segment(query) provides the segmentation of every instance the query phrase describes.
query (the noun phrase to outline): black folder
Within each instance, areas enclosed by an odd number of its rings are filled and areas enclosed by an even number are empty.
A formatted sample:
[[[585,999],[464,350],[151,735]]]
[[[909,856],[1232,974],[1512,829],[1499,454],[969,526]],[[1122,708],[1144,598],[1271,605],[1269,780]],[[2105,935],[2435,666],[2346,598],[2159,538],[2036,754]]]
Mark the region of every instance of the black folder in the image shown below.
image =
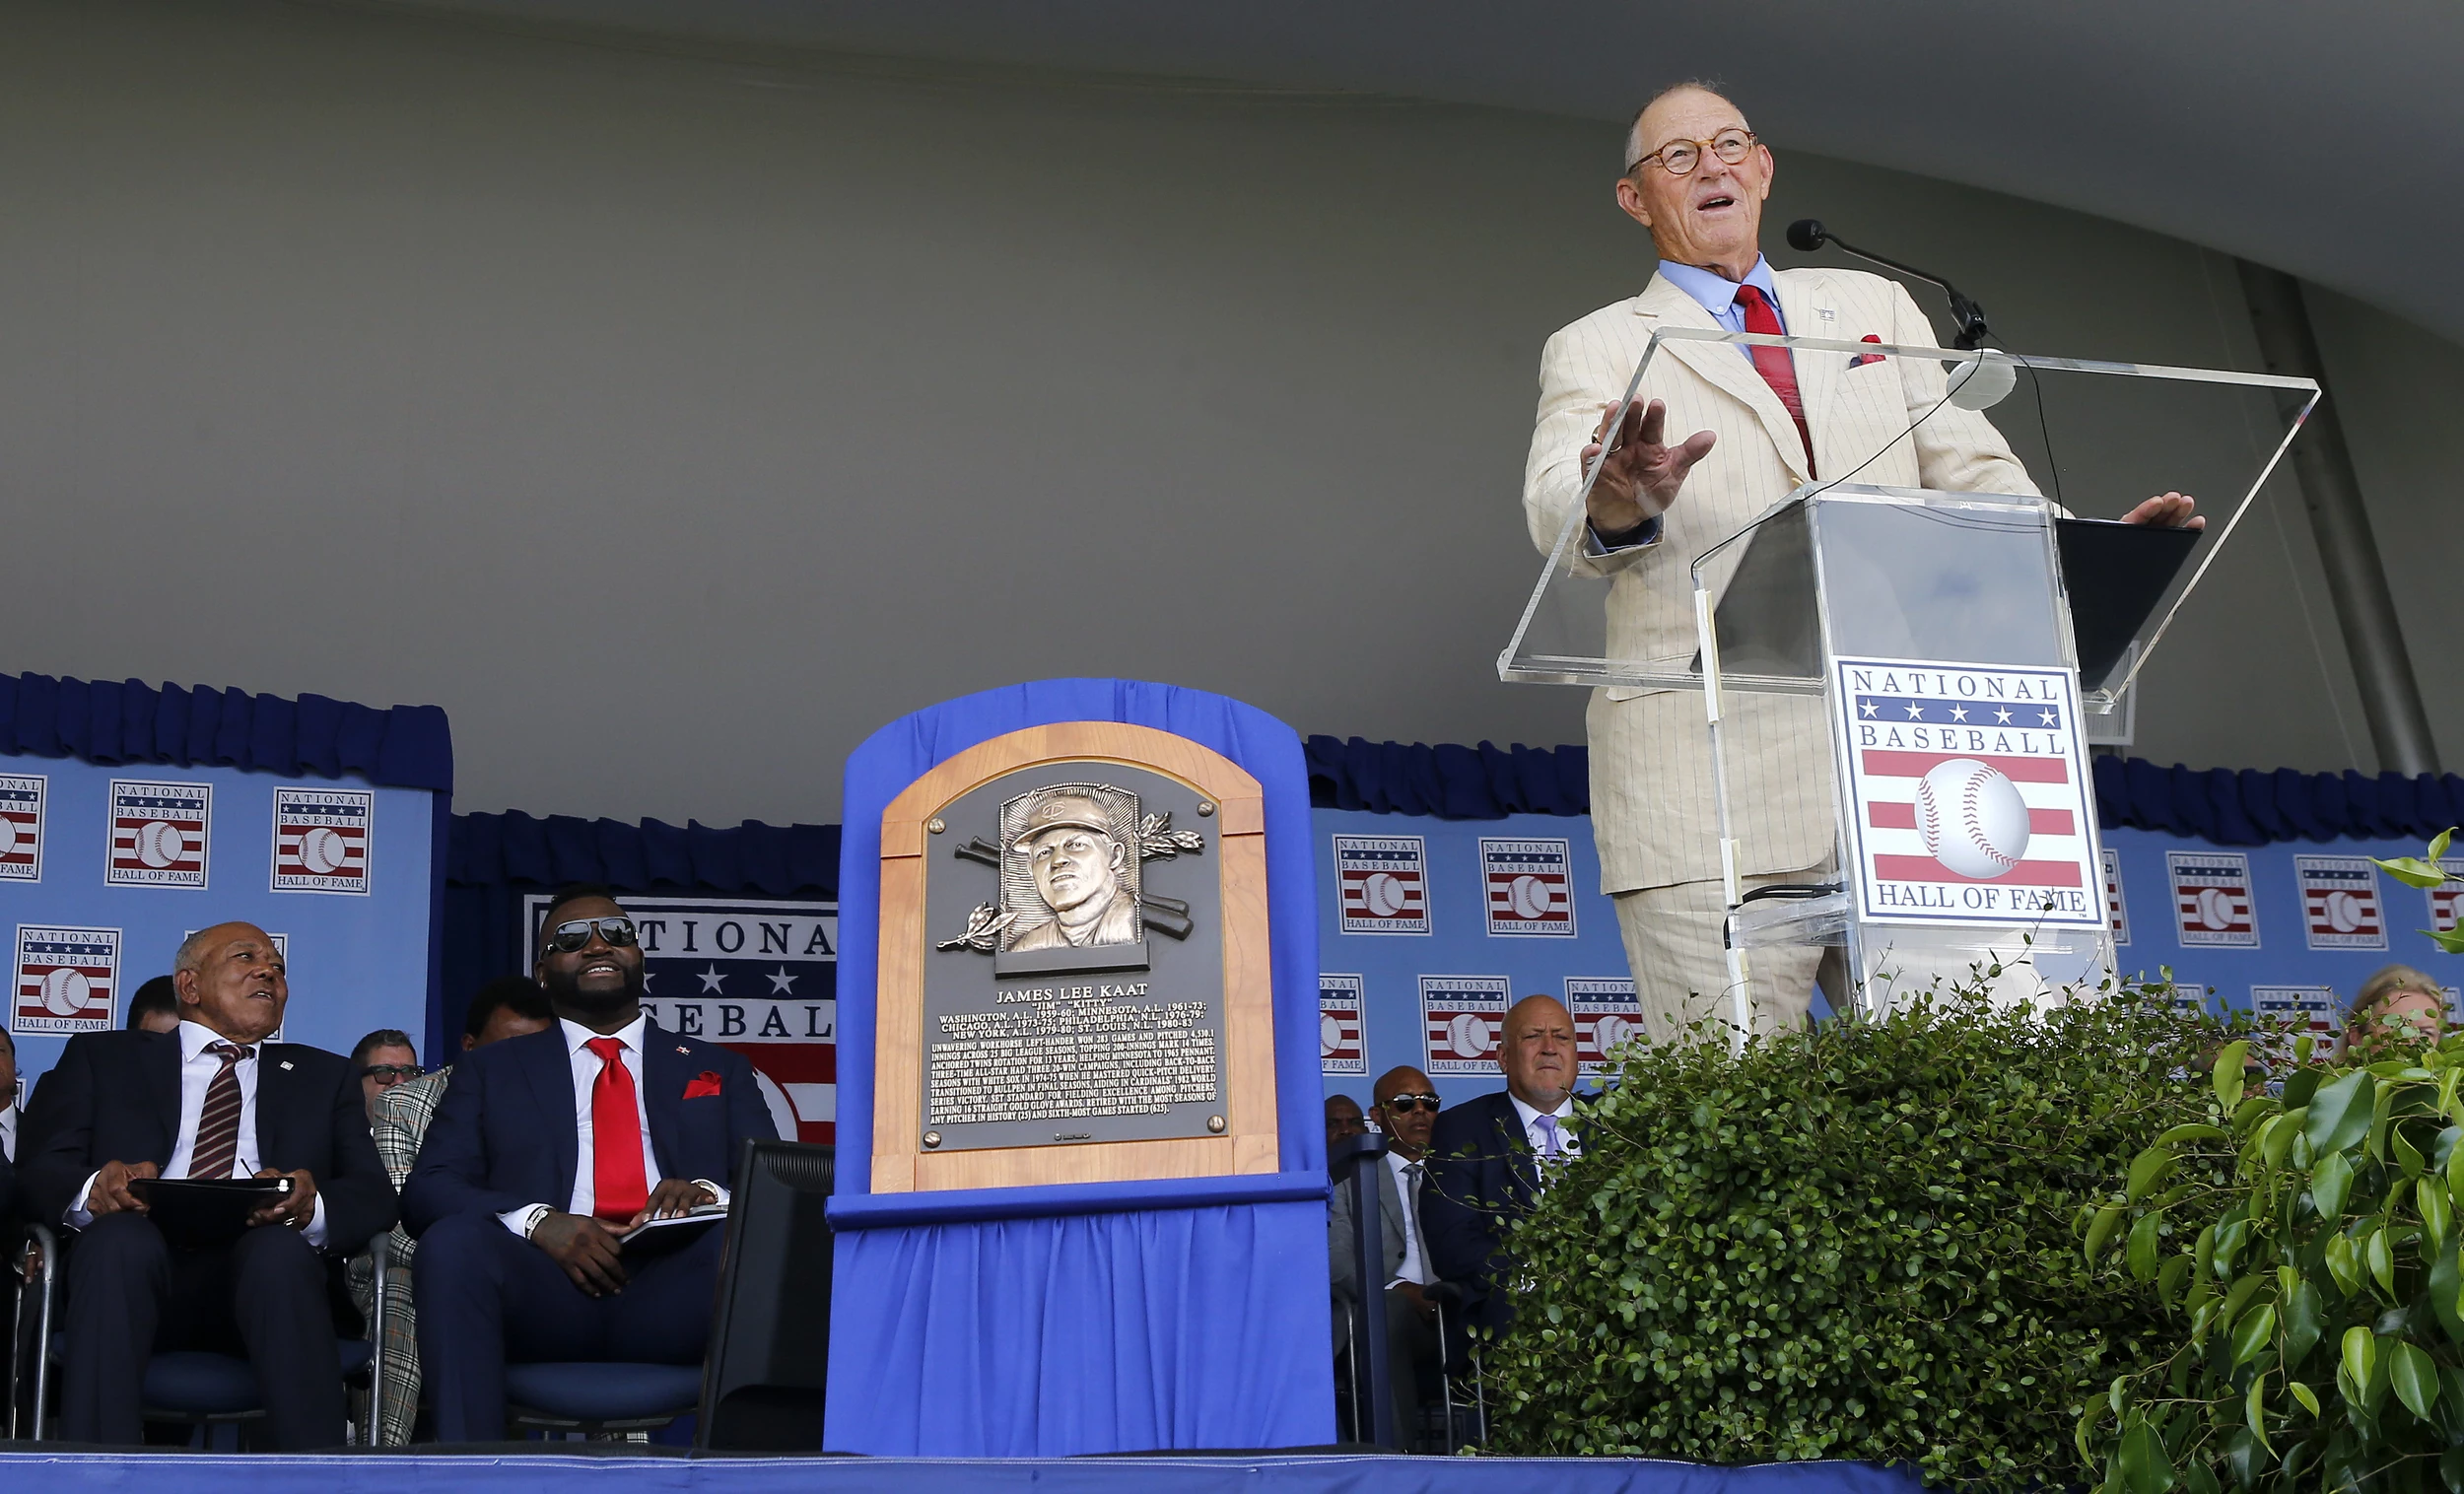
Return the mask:
[[[647,1221],[619,1237],[622,1256],[630,1261],[672,1254],[691,1245],[710,1229],[724,1222],[727,1212],[725,1204],[707,1204],[697,1206],[686,1214]]]
[[[171,1246],[187,1252],[229,1247],[249,1227],[248,1218],[254,1211],[288,1196],[296,1186],[290,1177],[258,1179],[135,1179],[128,1186],[130,1192],[148,1205],[148,1214]]]
[[[2056,537],[2070,608],[2082,686],[2094,689],[2116,666],[2170,587],[2201,537],[2201,531],[2130,524],[2119,521],[2063,517],[2056,519]]]

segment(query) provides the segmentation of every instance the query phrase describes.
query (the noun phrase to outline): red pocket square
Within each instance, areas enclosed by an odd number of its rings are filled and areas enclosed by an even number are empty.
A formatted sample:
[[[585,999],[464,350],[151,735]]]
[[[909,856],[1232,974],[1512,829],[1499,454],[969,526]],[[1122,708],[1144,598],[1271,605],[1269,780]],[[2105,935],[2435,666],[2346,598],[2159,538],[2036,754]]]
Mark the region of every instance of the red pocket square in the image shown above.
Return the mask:
[[[698,1098],[721,1096],[722,1092],[722,1078],[717,1071],[704,1071],[686,1085],[682,1098],[688,1100]]]
[[[1852,370],[1870,364],[1879,364],[1885,361],[1883,355],[1877,353],[1866,355],[1859,355],[1852,359],[1848,367]],[[1860,339],[1862,342],[1879,344],[1881,340],[1878,334],[1868,334]]]

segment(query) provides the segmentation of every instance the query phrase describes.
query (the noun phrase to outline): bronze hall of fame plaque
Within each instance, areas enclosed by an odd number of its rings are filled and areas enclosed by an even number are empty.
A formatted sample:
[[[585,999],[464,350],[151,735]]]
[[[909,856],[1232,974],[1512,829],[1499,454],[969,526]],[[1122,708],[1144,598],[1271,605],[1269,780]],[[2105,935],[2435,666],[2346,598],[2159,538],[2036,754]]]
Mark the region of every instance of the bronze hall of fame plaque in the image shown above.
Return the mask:
[[[1256,779],[1206,747],[1149,728],[1087,721],[1028,729],[978,745],[915,782],[884,813],[874,1187],[876,1191],[1218,1175],[1274,1169],[1271,1000],[1264,875],[1263,804]]]

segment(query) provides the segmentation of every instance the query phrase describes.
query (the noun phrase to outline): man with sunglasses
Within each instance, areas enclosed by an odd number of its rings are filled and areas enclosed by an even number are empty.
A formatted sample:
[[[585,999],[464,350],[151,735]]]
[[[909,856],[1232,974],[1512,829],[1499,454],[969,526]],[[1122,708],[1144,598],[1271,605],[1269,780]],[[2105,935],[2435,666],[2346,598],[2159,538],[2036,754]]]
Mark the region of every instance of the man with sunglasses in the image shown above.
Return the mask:
[[[1545,555],[1582,506],[1573,569],[1612,580],[1606,605],[1609,653],[1620,658],[1686,658],[1696,647],[1691,563],[1801,486],[1820,478],[1893,487],[2033,495],[2037,488],[1985,415],[1948,404],[1941,363],[1681,340],[1664,341],[1615,434],[1607,425],[1656,330],[1681,328],[1932,347],[1940,338],[1903,287],[1876,275],[1826,268],[1774,271],[1758,250],[1759,220],[1775,174],[1774,158],[1734,103],[1707,86],[1688,82],[1661,92],[1637,113],[1626,136],[1616,205],[1650,234],[1659,264],[1644,291],[1563,327],[1546,344],[1524,497],[1531,536]],[[1651,1041],[1680,1041],[1699,1018],[1728,1015],[1718,824],[1700,696],[1618,686],[1595,692],[1589,711],[1593,811],[1605,892],[1613,897]],[[1747,888],[1830,876],[1835,837],[1828,739],[1814,698],[1732,693],[1723,719],[1739,848]],[[1756,950],[1752,968],[1753,1026],[1764,1032],[1803,1024],[1818,970],[1836,1007],[1846,999],[1843,965],[1811,945]],[[2197,527],[2190,499],[2172,492],[2140,504],[2130,521]],[[1586,498],[1583,478],[1606,442],[1610,453]]]
[[[378,1030],[362,1037],[351,1055],[351,1064],[361,1080],[365,1107],[373,1126],[378,1097],[390,1088],[420,1077],[423,1072],[414,1043],[406,1033],[398,1030]]]
[[[1408,1448],[1424,1385],[1435,1386],[1438,1374],[1436,1310],[1423,1291],[1437,1280],[1424,1251],[1419,1205],[1425,1161],[1440,1103],[1429,1078],[1415,1067],[1398,1066],[1376,1081],[1370,1118],[1389,1140],[1384,1169],[1378,1174],[1389,1374],[1397,1424]],[[1355,1258],[1353,1190],[1338,1186],[1330,1206],[1330,1245],[1333,1292],[1338,1310],[1348,1318],[1360,1290]]]
[[[473,1050],[457,1065],[404,1190],[404,1222],[419,1244],[413,1269],[420,1348],[442,1442],[495,1441],[504,1437],[507,1361],[699,1362],[707,1346],[722,1234],[714,1228],[675,1252],[637,1261],[623,1251],[622,1235],[643,1223],[726,1199],[722,1179],[745,1141],[777,1136],[749,1062],[727,1050],[658,1029],[642,1010],[643,958],[634,924],[604,888],[563,891],[546,911],[534,975],[558,1020],[554,1029]]]

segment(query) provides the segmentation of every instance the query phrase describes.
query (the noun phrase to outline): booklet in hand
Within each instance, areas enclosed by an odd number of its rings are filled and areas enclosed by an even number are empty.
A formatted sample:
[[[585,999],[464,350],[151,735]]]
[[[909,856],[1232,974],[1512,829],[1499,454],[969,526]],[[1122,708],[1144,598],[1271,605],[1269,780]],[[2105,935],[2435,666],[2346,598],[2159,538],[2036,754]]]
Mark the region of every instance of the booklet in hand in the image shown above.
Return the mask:
[[[728,1207],[720,1202],[695,1206],[681,1215],[646,1221],[621,1235],[619,1240],[623,1256],[628,1259],[643,1259],[671,1254],[693,1244],[713,1227],[724,1222]]]
[[[296,1185],[292,1177],[237,1179],[134,1179],[128,1185],[129,1191],[147,1205],[148,1215],[171,1247],[190,1252],[228,1247],[249,1228],[249,1218],[255,1211],[289,1196]]]

